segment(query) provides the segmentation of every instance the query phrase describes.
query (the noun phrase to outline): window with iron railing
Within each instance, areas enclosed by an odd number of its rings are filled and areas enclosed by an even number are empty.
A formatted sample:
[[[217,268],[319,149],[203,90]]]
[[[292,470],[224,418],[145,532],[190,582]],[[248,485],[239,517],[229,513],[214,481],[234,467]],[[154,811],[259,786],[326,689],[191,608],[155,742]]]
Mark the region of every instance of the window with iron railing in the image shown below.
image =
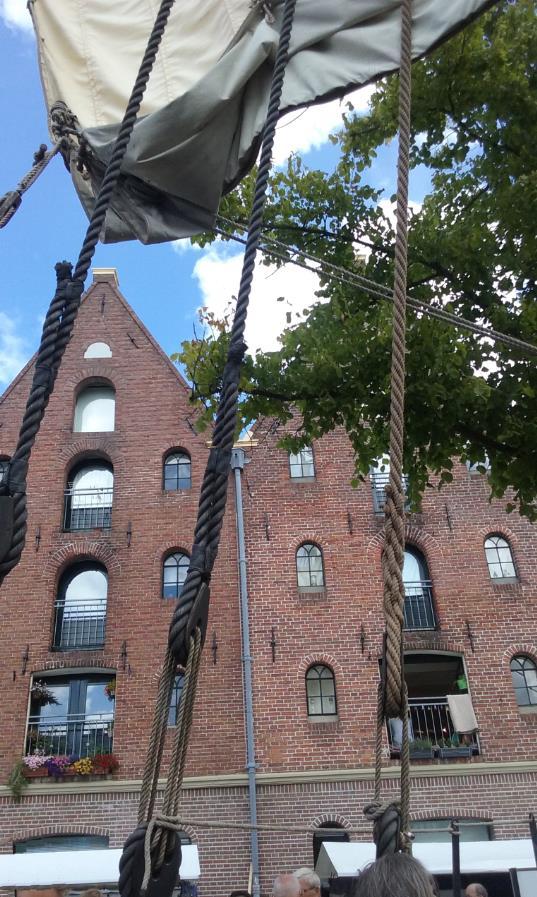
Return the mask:
[[[101,648],[105,642],[105,626],[106,622],[108,578],[105,568],[100,564],[89,562],[74,565],[67,569],[61,578],[55,605],[53,642],[54,650],[65,650],[81,648]]]
[[[448,750],[457,747],[463,747],[468,749],[468,754],[479,754],[479,745],[476,734],[465,736],[465,744],[461,746],[461,737],[456,733],[449,709],[447,697],[409,698],[409,742],[430,743],[432,751]],[[389,719],[388,724],[388,734],[391,751],[397,754],[401,747],[402,735],[402,721],[398,719]]]
[[[97,528],[110,528],[111,522],[113,495],[113,484],[114,478],[112,465],[107,462],[90,461],[78,466],[72,471],[65,494],[63,528],[67,531],[76,531]]]
[[[38,689],[32,687],[30,714],[28,720],[26,739],[26,754],[42,753],[48,756],[63,755],[81,757],[112,753],[113,748],[114,702],[105,690],[113,673],[70,675],[40,677]]]
[[[405,592],[404,619],[404,628],[408,630],[420,630],[435,629],[437,625],[433,600],[432,586],[429,576],[427,564],[425,558],[417,549],[407,548],[404,553],[403,580]]]

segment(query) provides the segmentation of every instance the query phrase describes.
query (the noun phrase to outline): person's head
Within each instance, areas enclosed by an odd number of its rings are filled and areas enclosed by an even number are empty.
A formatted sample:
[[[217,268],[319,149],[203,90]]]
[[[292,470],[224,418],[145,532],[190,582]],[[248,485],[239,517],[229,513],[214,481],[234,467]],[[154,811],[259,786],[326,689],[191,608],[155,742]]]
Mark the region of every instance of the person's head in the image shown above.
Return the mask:
[[[274,881],[271,894],[271,897],[299,897],[300,893],[300,885],[298,880],[294,874],[283,874],[277,876]]]
[[[465,892],[465,897],[489,897],[486,888],[482,885],[478,883],[471,883],[466,887]]]
[[[407,854],[396,853],[385,855],[368,866],[359,874],[352,897],[434,897],[433,879],[429,872],[413,857]]]
[[[300,885],[300,893],[301,897],[320,897],[321,893],[321,884],[319,876],[310,867],[301,867],[294,872],[294,874],[298,880]]]

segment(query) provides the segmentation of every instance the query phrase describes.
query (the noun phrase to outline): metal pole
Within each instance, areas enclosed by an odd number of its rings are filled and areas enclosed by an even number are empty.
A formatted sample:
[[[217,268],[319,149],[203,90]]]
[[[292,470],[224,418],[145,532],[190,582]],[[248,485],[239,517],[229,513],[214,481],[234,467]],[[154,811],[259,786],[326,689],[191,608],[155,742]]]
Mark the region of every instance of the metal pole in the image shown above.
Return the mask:
[[[460,833],[458,821],[454,819],[451,822],[450,830],[452,839],[452,881],[453,897],[461,897],[460,853]]]
[[[537,822],[533,813],[529,813],[529,820],[530,836],[532,841],[535,858],[536,864],[537,867]]]
[[[237,527],[240,597],[243,677],[244,686],[247,763],[250,821],[252,826],[257,826],[256,775],[252,682],[252,659],[250,651],[250,640],[248,602],[247,567],[244,531],[241,474],[245,464],[245,452],[241,449],[233,449],[231,463],[235,478],[235,500]],[[258,832],[256,828],[252,828],[250,835],[252,878],[252,897],[260,897]]]

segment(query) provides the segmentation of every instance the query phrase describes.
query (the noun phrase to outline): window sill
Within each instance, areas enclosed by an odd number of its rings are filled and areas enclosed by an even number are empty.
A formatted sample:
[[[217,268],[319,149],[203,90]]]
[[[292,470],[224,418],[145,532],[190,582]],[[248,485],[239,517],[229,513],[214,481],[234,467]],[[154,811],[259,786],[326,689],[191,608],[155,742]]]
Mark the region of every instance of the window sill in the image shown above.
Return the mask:
[[[293,483],[302,484],[306,484],[315,482],[316,478],[315,476],[310,476],[312,477],[290,477],[291,482]]]
[[[513,586],[517,586],[520,584],[520,580],[516,577],[498,577],[492,578],[491,576],[491,583],[495,586],[503,586],[508,585]]]
[[[537,705],[529,705],[525,706],[518,706],[518,710],[521,715],[537,715]]]
[[[307,599],[313,601],[322,601],[327,600],[327,590],[323,587],[298,587],[298,595],[299,599],[305,600]]]
[[[336,715],[316,716],[308,716],[308,723],[311,725],[315,725],[319,724],[324,726],[329,725],[335,725],[339,722],[339,718],[337,714]]]

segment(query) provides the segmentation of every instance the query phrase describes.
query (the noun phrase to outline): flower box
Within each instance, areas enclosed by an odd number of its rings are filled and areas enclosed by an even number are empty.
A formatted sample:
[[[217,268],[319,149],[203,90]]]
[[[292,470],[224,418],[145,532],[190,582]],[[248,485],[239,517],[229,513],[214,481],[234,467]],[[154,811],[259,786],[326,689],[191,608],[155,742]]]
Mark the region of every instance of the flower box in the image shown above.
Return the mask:
[[[23,770],[24,777],[29,779],[38,778],[48,778],[48,769],[44,766],[34,769],[25,766]]]
[[[462,758],[460,757],[469,758],[472,756],[473,751],[471,746],[463,746],[441,747],[439,755],[441,759]]]

